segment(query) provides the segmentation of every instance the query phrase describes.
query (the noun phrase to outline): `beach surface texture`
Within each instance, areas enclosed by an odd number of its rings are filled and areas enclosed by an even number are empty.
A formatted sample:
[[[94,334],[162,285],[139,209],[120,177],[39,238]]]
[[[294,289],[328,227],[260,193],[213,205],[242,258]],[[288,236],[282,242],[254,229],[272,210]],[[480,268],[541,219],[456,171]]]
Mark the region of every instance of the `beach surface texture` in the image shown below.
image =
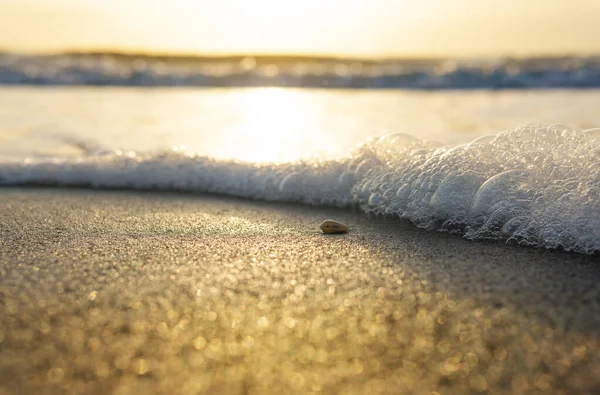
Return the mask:
[[[5,188],[0,190],[0,394],[411,394],[516,393],[592,394],[600,392],[600,262],[598,257],[480,241],[468,242],[455,235],[427,232],[407,224],[367,218],[351,211],[312,208],[197,195],[63,189]],[[327,218],[350,225],[349,234],[323,235],[318,225]]]

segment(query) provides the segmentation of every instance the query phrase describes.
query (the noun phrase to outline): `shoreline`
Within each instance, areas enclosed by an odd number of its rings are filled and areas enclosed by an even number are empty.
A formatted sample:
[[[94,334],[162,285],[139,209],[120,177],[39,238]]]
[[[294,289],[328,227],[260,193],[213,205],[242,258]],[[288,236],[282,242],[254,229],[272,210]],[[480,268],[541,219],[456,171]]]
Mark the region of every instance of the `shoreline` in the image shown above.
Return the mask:
[[[397,226],[411,228],[426,235],[436,235],[440,237],[449,237],[469,243],[475,243],[481,245],[503,246],[507,248],[512,248],[542,252],[596,258],[600,257],[600,251],[588,254],[557,248],[551,248],[523,245],[505,240],[481,239],[466,239],[463,234],[424,229],[417,226],[409,219],[403,218],[373,215],[362,211],[357,203],[349,204],[345,206],[314,206],[309,204],[291,201],[270,201],[258,198],[252,198],[228,194],[173,189],[163,190],[155,188],[121,187],[94,187],[89,184],[67,185],[58,185],[52,182],[44,183],[35,182],[15,185],[7,184],[0,186],[0,194],[4,193],[2,189],[8,190],[39,191],[70,191],[76,193],[118,193],[138,195],[190,198],[207,199],[239,204],[262,205],[266,208],[272,208],[304,210],[312,210],[349,215],[356,221],[373,225]]]
[[[600,260],[595,256],[527,248],[491,242],[466,241],[454,235],[429,232],[395,221],[371,220],[352,211],[263,202],[210,195],[26,187],[0,189],[0,387],[11,393],[223,393],[409,393],[521,392],[590,393],[600,388]],[[317,225],[329,217],[351,225],[351,232],[345,235],[321,235]]]

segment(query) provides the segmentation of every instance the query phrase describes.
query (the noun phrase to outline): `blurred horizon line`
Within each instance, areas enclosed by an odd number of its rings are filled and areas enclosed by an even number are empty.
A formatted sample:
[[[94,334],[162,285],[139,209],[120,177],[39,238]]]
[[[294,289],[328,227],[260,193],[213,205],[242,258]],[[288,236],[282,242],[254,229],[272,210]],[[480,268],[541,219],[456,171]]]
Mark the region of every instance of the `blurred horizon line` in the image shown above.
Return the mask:
[[[196,54],[192,55],[136,52],[121,52],[72,51],[37,55],[0,52],[0,85],[77,85],[142,86],[199,86],[228,87],[237,86],[318,87],[354,89],[487,89],[561,88],[594,89],[600,88],[600,54],[584,56],[574,55],[553,55],[529,57],[511,57],[447,58],[439,57],[369,58],[282,54],[276,55],[204,55]]]
[[[499,59],[508,60],[512,59],[519,60],[545,60],[577,58],[593,58],[600,57],[600,51],[594,52],[531,53],[533,54],[520,53],[489,55],[476,54],[472,56],[452,54],[403,54],[389,55],[331,54],[292,52],[273,53],[267,52],[260,53],[228,52],[212,52],[172,51],[132,49],[104,49],[100,48],[87,50],[74,49],[46,50],[38,51],[16,50],[0,47],[0,55],[45,56],[51,57],[56,56],[89,57],[107,56],[124,59],[143,58],[157,60],[203,61],[222,62],[242,61],[246,59],[258,62],[275,62],[280,63],[309,61],[326,62],[353,61],[365,63],[375,63],[399,61],[428,61],[451,60],[488,60]]]

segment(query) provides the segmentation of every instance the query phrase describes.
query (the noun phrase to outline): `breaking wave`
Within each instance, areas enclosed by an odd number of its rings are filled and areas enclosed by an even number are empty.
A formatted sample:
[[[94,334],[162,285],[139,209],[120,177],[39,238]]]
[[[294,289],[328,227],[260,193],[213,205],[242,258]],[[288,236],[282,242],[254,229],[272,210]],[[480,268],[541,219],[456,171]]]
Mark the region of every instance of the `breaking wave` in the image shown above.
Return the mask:
[[[338,207],[357,206],[366,214],[406,219],[425,229],[462,234],[465,238],[503,240],[523,245],[593,254],[600,252],[600,129],[573,131],[564,125],[520,127],[495,135],[480,137],[470,143],[457,146],[440,146],[402,134],[385,135],[366,143],[344,159],[328,161],[314,159],[282,164],[259,164],[221,160],[174,151],[152,153],[112,151],[92,152],[78,158],[32,159],[0,162],[0,185],[35,185],[164,190],[223,194],[245,198]]]
[[[295,87],[440,89],[508,89],[531,88],[600,88],[600,57],[564,57],[554,58],[455,60],[363,60],[320,58],[282,57],[233,57],[211,58],[176,57],[99,53],[95,54],[27,55],[0,53],[0,84],[25,85],[159,86],[272,86]]]

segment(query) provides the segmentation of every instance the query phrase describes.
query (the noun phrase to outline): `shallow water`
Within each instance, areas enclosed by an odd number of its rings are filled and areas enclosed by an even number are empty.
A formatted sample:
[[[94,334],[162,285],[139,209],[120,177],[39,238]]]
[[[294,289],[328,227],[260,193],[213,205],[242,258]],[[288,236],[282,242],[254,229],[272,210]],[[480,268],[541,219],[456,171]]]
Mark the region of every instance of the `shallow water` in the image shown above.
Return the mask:
[[[324,206],[358,206],[367,213],[407,219],[427,229],[459,233],[470,239],[499,239],[526,245],[589,253],[600,251],[600,147],[598,130],[588,130],[600,124],[596,103],[600,102],[600,91],[369,91],[266,88],[227,89],[37,88],[0,88],[0,185],[69,185],[118,188],[176,190],[216,193],[273,201],[291,201]]]
[[[596,103],[600,103],[600,90],[575,91],[389,91],[264,88],[156,88],[152,89],[96,87],[0,87],[0,152],[1,156],[80,155],[83,149],[163,150],[184,145],[187,152],[219,158],[229,158],[253,161],[287,161],[317,155],[327,158],[345,154],[368,139],[386,133],[404,133],[420,139],[437,141],[445,145],[467,142],[477,137],[525,124],[565,124],[575,129],[585,129],[600,126],[600,113]]]

